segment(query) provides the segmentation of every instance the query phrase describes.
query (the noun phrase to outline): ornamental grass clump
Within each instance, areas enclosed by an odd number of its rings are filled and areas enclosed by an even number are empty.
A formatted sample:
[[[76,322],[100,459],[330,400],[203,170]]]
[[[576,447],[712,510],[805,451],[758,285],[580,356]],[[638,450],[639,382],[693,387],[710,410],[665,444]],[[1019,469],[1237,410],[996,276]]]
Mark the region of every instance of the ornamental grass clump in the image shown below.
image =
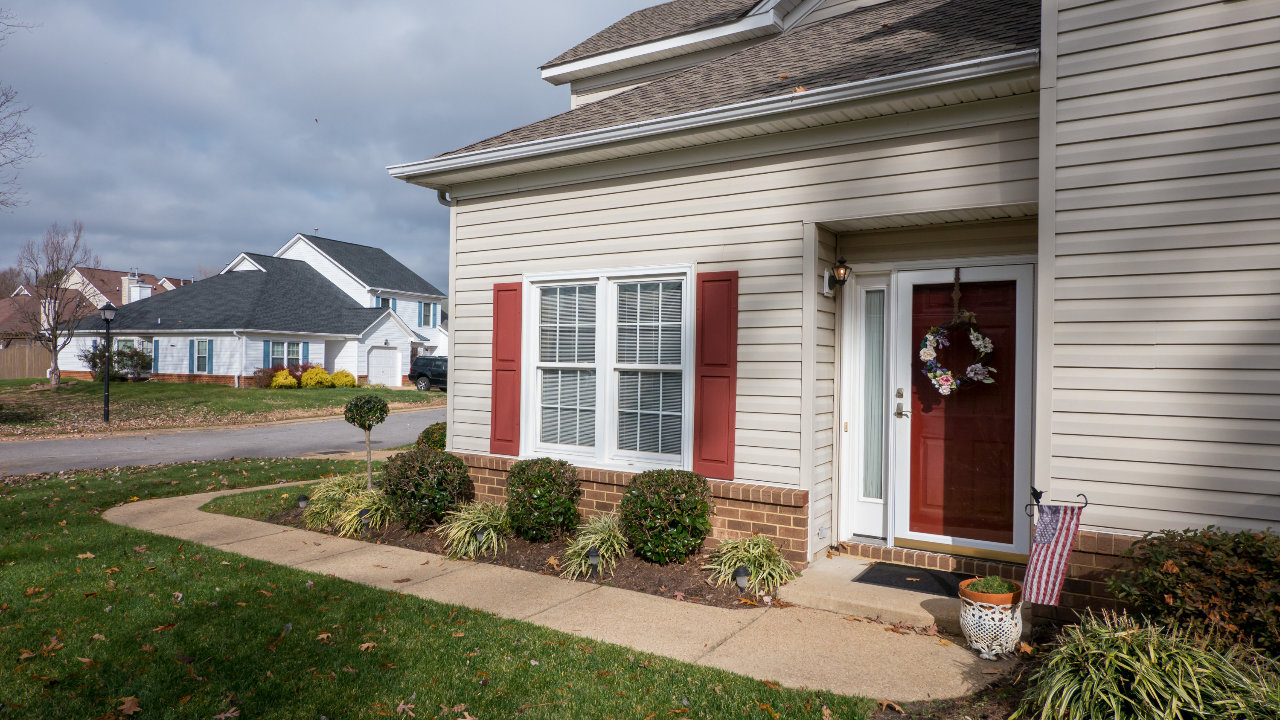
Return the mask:
[[[620,504],[620,520],[623,533],[636,555],[648,561],[663,565],[674,562],[683,562],[698,551],[711,529],[710,516],[710,487],[705,477],[689,471],[675,470],[649,470],[633,476]]]
[[[573,530],[579,523],[577,501],[581,494],[576,468],[567,462],[548,458],[536,458],[515,463],[510,468],[507,479],[507,505],[513,532],[519,537],[532,542],[546,542]]]
[[[457,456],[436,450],[415,448],[390,457],[383,469],[382,489],[395,510],[397,516],[410,531],[422,531],[437,522],[458,505],[472,499],[473,487],[466,465]]]
[[[1105,614],[1084,616],[1078,624],[1065,628],[1040,668],[1031,677],[1028,691],[1013,717],[1040,720],[1092,720],[1096,718],[1123,720],[1207,720],[1221,718],[1258,720],[1280,718],[1280,668],[1274,660],[1239,647],[1222,650],[1194,637],[1182,627],[1143,623],[1123,614]]]
[[[1133,564],[1116,572],[1107,582],[1112,593],[1137,613],[1157,621],[1182,623],[1197,633],[1217,636],[1235,643],[1252,645],[1280,657],[1280,535],[1267,531],[1228,532],[1216,527],[1195,530],[1169,531],[1143,536],[1122,554]]]
[[[495,555],[505,550],[507,543],[506,539],[511,530],[507,506],[477,501],[463,505],[447,513],[440,529],[449,556],[453,558],[473,558],[483,555]]]
[[[302,388],[329,388],[334,386],[331,376],[325,371],[323,367],[316,366],[309,369],[302,373],[299,383]]]
[[[447,422],[439,422],[430,425],[421,432],[416,442],[417,447],[444,451],[446,446],[447,426]]]
[[[343,388],[353,388],[357,386],[357,379],[353,374],[346,370],[339,370],[330,377],[334,387]]]
[[[303,513],[303,518],[306,528],[313,530],[319,530],[329,527],[337,518],[345,501],[352,495],[364,489],[365,483],[364,478],[356,475],[338,476],[324,481],[311,490],[307,506]]]
[[[734,583],[734,570],[744,565],[750,573],[747,590],[756,594],[767,593],[795,578],[796,574],[790,563],[784,559],[779,549],[769,537],[757,534],[746,538],[722,541],[713,552],[707,565],[702,566],[704,570],[711,570],[711,579],[719,588]]]
[[[273,375],[270,382],[270,389],[292,389],[298,387],[298,382],[288,370],[280,370]]]
[[[572,580],[582,576],[589,577],[592,573],[590,552],[593,547],[598,551],[598,564],[595,569],[602,575],[606,572],[612,575],[619,560],[626,555],[628,546],[621,529],[619,516],[615,513],[608,513],[593,516],[580,526],[564,554],[561,576]]]
[[[386,528],[394,516],[394,509],[381,491],[364,488],[347,497],[342,505],[333,525],[340,535],[346,537],[356,536],[365,530],[378,530]]]

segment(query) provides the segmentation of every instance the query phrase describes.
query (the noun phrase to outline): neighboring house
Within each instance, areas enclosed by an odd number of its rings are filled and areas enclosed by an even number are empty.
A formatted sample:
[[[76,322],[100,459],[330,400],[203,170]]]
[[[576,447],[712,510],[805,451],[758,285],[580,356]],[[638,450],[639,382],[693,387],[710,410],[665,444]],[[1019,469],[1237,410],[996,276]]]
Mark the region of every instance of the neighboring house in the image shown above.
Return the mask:
[[[31,322],[36,315],[37,300],[25,286],[20,286],[11,297],[0,299],[0,379],[9,379],[43,377],[48,375],[52,360],[52,353],[42,342],[42,338],[47,341],[46,331],[51,322],[51,310],[41,313],[39,322]],[[84,318],[84,311],[93,311],[93,306],[76,292],[65,299],[62,319],[64,323],[71,320],[78,308]]]
[[[298,234],[274,255],[241,253],[219,274],[121,307],[112,326],[113,345],[142,346],[153,353],[152,380],[202,382],[242,386],[258,368],[306,363],[322,365],[330,373],[345,369],[369,383],[397,386],[404,384],[413,355],[447,353],[447,336],[437,320],[444,295],[380,249]],[[67,375],[88,374],[76,356],[81,349],[102,341],[103,322],[96,317],[83,321],[77,339],[59,356]]]
[[[542,67],[545,80],[571,84],[575,108],[432,159],[389,167],[396,178],[434,190],[450,208],[452,333],[448,446],[476,470],[477,492],[501,495],[497,475],[515,458],[552,455],[590,469],[596,509],[618,499],[630,471],[681,466],[714,478],[716,537],[768,533],[799,563],[823,556],[832,545],[865,556],[969,572],[999,571],[1028,557],[1032,487],[1054,502],[1089,501],[1063,604],[1097,603],[1101,578],[1136,534],[1181,527],[1270,528],[1280,522],[1280,184],[1275,162],[1280,148],[1280,3],[1259,1],[1009,0],[676,0],[630,16]],[[942,395],[925,375],[919,354],[928,327],[951,319],[957,275],[961,301],[993,344],[994,382]],[[948,352],[957,374],[976,359],[962,330]],[[842,257],[852,272],[842,288],[826,282]]]

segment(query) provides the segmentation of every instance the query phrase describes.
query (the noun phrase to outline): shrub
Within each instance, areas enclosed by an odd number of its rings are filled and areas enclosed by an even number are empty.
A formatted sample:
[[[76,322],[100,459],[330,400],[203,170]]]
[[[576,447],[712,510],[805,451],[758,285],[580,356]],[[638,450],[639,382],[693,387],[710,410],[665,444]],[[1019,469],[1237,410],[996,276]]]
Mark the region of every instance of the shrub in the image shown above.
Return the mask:
[[[353,388],[357,386],[357,382],[355,376],[347,370],[339,370],[330,377],[334,387]]]
[[[294,379],[301,383],[302,376],[308,371],[314,368],[322,366],[309,362],[303,362],[295,365],[291,364],[286,366],[285,368]]]
[[[287,368],[281,364],[269,367],[261,367],[256,369],[253,374],[253,383],[255,387],[266,389],[271,388],[272,381],[277,374],[281,372],[287,372]]]
[[[1186,630],[1175,627],[1142,624],[1128,616],[1105,614],[1100,618],[1091,614],[1063,630],[1041,667],[1031,676],[1029,689],[1013,718],[1083,720],[1097,718],[1149,719],[1280,718],[1280,676],[1276,662],[1251,652],[1236,650],[1219,650],[1191,638]]]
[[[394,515],[394,510],[385,495],[378,490],[363,488],[348,496],[343,503],[334,524],[340,535],[348,537],[358,535],[365,529],[366,521],[369,530],[385,529]]]
[[[455,558],[472,558],[482,555],[495,555],[506,548],[506,537],[510,532],[509,516],[505,505],[473,501],[447,513],[442,529],[445,543],[449,556]]]
[[[592,574],[588,551],[593,547],[597,549],[599,556],[598,571],[602,574],[607,571],[611,576],[619,560],[626,554],[627,548],[626,540],[621,531],[619,518],[616,513],[595,515],[578,528],[578,532],[564,553],[564,568],[560,575],[571,579]]]
[[[621,503],[621,521],[623,532],[637,556],[659,564],[682,562],[695,553],[711,530],[710,517],[710,487],[705,477],[692,472],[677,470],[649,470],[633,477]]]
[[[333,387],[334,384],[329,374],[321,367],[313,367],[304,372],[301,377],[300,384],[301,388],[314,388],[318,387],[323,388]]]
[[[149,375],[152,367],[152,353],[140,347],[125,347],[117,350],[113,362],[113,369],[117,369],[131,380],[135,380]]]
[[[283,370],[276,373],[272,378],[270,385],[270,389],[290,389],[298,387],[298,382],[287,370]]]
[[[421,448],[429,448],[439,450],[445,450],[446,442],[447,423],[443,422],[431,424],[421,432],[415,444]]]
[[[384,467],[382,487],[401,521],[411,530],[420,531],[439,520],[449,511],[472,497],[472,486],[467,468],[463,462],[454,455],[434,450],[416,448],[390,457]]]
[[[1148,534],[1133,544],[1123,555],[1134,563],[1131,568],[1118,571],[1108,582],[1112,594],[1140,614],[1158,621],[1173,621],[1187,625],[1196,631],[1219,635],[1229,640],[1254,645],[1280,656],[1280,557],[1280,536],[1272,532],[1243,531],[1232,533],[1211,527],[1203,530],[1167,531],[1160,534]]]
[[[385,420],[389,412],[388,404],[383,398],[370,394],[363,394],[353,398],[344,406],[344,419],[350,424],[364,431],[365,435],[368,488],[373,489],[372,472],[371,439],[371,429]]]
[[[537,458],[514,463],[508,474],[507,504],[513,532],[517,535],[532,542],[545,542],[574,529],[579,521],[577,501],[581,494],[576,468],[566,461],[547,458]]]
[[[103,382],[105,375],[108,356],[110,354],[111,370],[111,379],[118,381],[137,379],[150,373],[152,358],[150,353],[140,348],[123,348],[110,352],[106,344],[99,344],[95,346],[81,349],[77,354],[77,358],[87,366],[95,382]]]
[[[733,572],[740,566],[744,566],[751,572],[747,589],[756,594],[768,592],[796,577],[796,573],[790,563],[784,559],[780,551],[771,539],[762,535],[754,535],[746,538],[722,541],[711,555],[709,564],[702,566],[706,570],[711,570],[711,580],[718,586],[723,587],[734,582]]]
[[[317,530],[330,526],[337,518],[344,502],[352,495],[364,489],[364,478],[354,475],[346,475],[333,478],[322,482],[310,492],[308,505],[303,514],[304,523],[308,529]]]

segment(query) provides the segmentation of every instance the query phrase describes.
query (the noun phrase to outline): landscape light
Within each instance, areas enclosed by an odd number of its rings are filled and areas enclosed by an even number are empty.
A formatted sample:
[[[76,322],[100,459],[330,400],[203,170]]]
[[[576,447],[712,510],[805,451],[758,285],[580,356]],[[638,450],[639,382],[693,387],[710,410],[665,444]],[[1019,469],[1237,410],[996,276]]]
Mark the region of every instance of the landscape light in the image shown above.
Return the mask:
[[[749,582],[750,572],[748,568],[744,565],[740,565],[733,571],[733,578],[740,591],[745,591]]]

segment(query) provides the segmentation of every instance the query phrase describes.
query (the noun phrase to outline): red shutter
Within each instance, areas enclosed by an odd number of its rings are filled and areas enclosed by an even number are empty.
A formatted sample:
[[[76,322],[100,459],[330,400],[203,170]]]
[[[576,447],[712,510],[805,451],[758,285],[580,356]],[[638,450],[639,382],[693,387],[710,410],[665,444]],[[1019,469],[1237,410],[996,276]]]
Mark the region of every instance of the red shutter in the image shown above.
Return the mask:
[[[697,307],[693,447],[693,470],[705,476],[722,479],[734,479],[738,302],[738,275],[736,271],[701,273],[697,274]]]
[[[521,344],[522,284],[516,283],[495,283],[493,301],[493,322],[491,404],[491,430],[490,453],[515,456],[519,454],[521,378]]]

